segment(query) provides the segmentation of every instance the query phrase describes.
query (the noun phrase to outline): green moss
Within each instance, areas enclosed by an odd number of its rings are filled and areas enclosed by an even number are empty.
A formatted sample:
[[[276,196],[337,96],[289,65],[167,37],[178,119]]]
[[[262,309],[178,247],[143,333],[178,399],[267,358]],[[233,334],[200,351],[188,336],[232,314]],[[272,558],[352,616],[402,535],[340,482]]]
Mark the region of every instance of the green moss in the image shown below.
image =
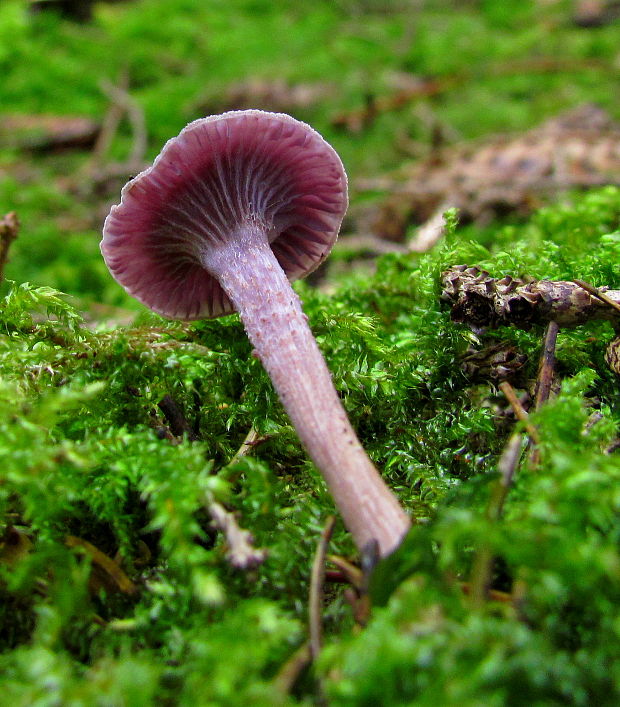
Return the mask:
[[[49,288],[13,284],[2,305],[0,438],[3,478],[0,493],[4,534],[20,527],[32,544],[15,561],[0,563],[5,598],[12,611],[3,615],[4,684],[14,698],[37,705],[43,686],[54,680],[56,701],[94,700],[94,690],[103,690],[110,704],[130,704],[137,685],[147,681],[141,703],[189,704],[195,694],[200,704],[287,703],[270,681],[302,640],[310,559],[324,519],[334,509],[318,475],[306,459],[235,317],[183,326],[145,315],[134,327],[95,332],[87,328],[64,296]],[[542,437],[540,466],[520,468],[500,523],[487,520],[485,508],[508,427],[497,422],[498,397],[491,385],[470,382],[458,363],[465,348],[480,338],[451,321],[439,300],[439,274],[452,263],[475,262],[497,275],[509,272],[554,277],[579,276],[617,286],[617,229],[620,213],[620,190],[608,188],[538,213],[518,231],[499,231],[496,253],[463,239],[455,226],[433,255],[383,257],[375,273],[328,297],[299,284],[304,305],[362,441],[406,507],[427,522],[414,531],[410,543],[375,580],[376,610],[366,630],[351,635],[349,611],[336,595],[329,611],[329,641],[319,667],[334,704],[560,704],[614,703],[619,688],[612,666],[617,659],[620,513],[616,455],[603,453],[618,428],[617,381],[601,357],[612,327],[598,323],[559,333],[558,366],[565,380],[561,394],[532,418]],[[249,575],[229,568],[222,538],[211,529],[207,505],[215,497],[229,504],[270,557]],[[517,607],[493,603],[475,609],[460,590],[482,546],[499,557],[494,576],[497,589],[524,593]],[[135,595],[92,587],[89,559],[64,544],[67,534],[84,539],[119,561],[137,587]],[[170,440],[161,434],[168,424],[157,404],[167,394],[174,399],[197,439]],[[543,332],[503,330],[498,334],[529,357],[528,374],[534,378]],[[251,426],[270,437],[248,457],[228,465]],[[349,537],[338,527],[333,543],[334,552],[352,552]],[[578,246],[577,233],[586,233],[591,246],[585,254]],[[588,425],[593,409],[602,419]]]

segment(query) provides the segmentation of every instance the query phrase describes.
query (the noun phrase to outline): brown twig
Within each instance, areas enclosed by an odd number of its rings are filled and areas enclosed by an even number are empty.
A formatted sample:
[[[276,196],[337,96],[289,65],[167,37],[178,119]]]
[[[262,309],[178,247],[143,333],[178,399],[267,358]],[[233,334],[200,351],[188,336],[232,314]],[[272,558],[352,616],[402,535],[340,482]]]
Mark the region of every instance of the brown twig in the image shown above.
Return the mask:
[[[604,292],[589,284],[582,280],[574,279],[573,282],[589,293],[611,307],[615,310],[620,313],[620,303],[609,296]]]
[[[177,437],[187,436],[190,441],[195,441],[199,438],[192,430],[181,410],[179,406],[170,395],[167,394],[159,401],[158,406],[164,415],[170,427],[170,431]]]
[[[498,590],[488,589],[486,596],[487,600],[493,601],[505,604],[514,604],[514,596],[512,594]],[[461,589],[466,596],[471,596],[472,591],[472,587],[470,583],[464,582],[460,584]]]
[[[310,642],[306,641],[297,649],[281,668],[275,677],[274,684],[277,690],[282,694],[289,694],[302,673],[312,662],[312,657],[310,647]]]
[[[542,405],[548,400],[550,394],[553,381],[555,365],[555,352],[559,325],[552,320],[547,326],[537,379],[536,386],[534,409],[539,410]]]
[[[408,243],[408,249],[412,252],[423,253],[429,251],[444,235],[446,224],[444,214],[448,209],[454,206],[450,201],[444,201],[432,214],[417,230],[415,237]]]
[[[101,129],[93,149],[91,168],[96,168],[102,163],[110,148],[112,142],[118,130],[122,118],[125,112],[125,108],[116,101],[111,101],[105,114],[102,123]],[[118,81],[118,88],[126,94],[129,87],[129,75],[127,69],[123,69]]]
[[[552,321],[547,325],[544,341],[543,350],[541,356],[535,388],[534,410],[539,410],[549,398],[553,383],[556,359],[555,354],[557,338],[559,327],[556,322]],[[534,447],[530,453],[530,462],[533,467],[537,467],[540,461],[540,451],[538,447]]]
[[[137,586],[133,583],[119,565],[113,560],[88,541],[82,539],[69,534],[65,539],[65,546],[78,549],[91,559],[92,569],[90,583],[91,591],[96,592],[102,587],[109,591],[119,591],[131,595],[135,594],[138,590]]]
[[[499,479],[493,487],[487,508],[487,518],[492,523],[497,523],[501,517],[508,492],[513,483],[515,473],[522,453],[524,436],[519,432],[514,432],[509,439],[498,462]],[[484,542],[479,549],[474,560],[468,592],[472,598],[472,603],[476,606],[481,606],[488,597],[494,556],[491,546]],[[536,403],[537,410],[548,398],[552,382],[555,357],[555,345],[559,326],[554,322],[550,322],[547,331],[538,380]],[[531,424],[528,414],[523,407],[510,383],[504,381],[499,386],[510,404],[518,420],[522,422],[532,442],[540,445],[540,436],[536,428]],[[538,461],[536,449],[532,460],[535,465]]]
[[[338,580],[346,582],[350,584],[358,591],[362,591],[364,587],[365,579],[363,571],[355,565],[349,562],[343,557],[336,555],[329,555],[328,560],[337,567],[343,578]]]
[[[509,490],[512,485],[521,454],[523,443],[523,435],[519,433],[513,433],[507,443],[498,462],[498,469],[500,476],[493,488],[487,508],[487,518],[492,523],[496,523],[500,520],[507,495]],[[477,553],[473,563],[468,593],[472,596],[472,603],[476,606],[481,606],[489,595],[489,590],[494,554],[489,544],[483,542]]]
[[[335,252],[354,250],[355,251],[368,252],[373,255],[381,255],[389,253],[398,253],[402,254],[407,252],[407,248],[401,244],[384,240],[372,234],[362,234],[356,235],[340,236],[334,247]]]
[[[378,97],[367,94],[364,107],[339,113],[332,117],[330,121],[334,127],[341,128],[354,133],[358,133],[369,126],[379,115],[406,107],[412,101],[437,95],[447,90],[457,83],[455,79],[420,79],[416,85],[395,92],[389,95]]]
[[[234,464],[240,460],[240,459],[248,454],[257,446],[268,439],[268,436],[260,436],[256,428],[251,427],[241,445],[228,464],[229,466]]]
[[[500,476],[493,494],[490,499],[487,513],[489,518],[494,521],[499,520],[502,514],[506,498],[509,490],[513,483],[521,453],[523,438],[521,434],[517,433],[513,433],[507,443],[498,462],[498,469]]]
[[[502,382],[499,387],[504,394],[511,406],[517,419],[523,423],[527,433],[535,444],[540,444],[540,437],[537,429],[532,424],[529,419],[529,416],[521,404],[512,386],[506,381]]]
[[[226,557],[233,567],[243,570],[251,569],[261,564],[267,556],[267,550],[253,547],[253,535],[248,531],[240,528],[234,515],[217,502],[213,500],[209,500],[206,505],[212,520],[212,525],[224,535],[227,545]]]
[[[328,571],[325,578],[331,582],[336,582],[351,585],[345,589],[343,596],[350,605],[354,620],[359,627],[367,626],[371,612],[371,602],[369,592],[369,583],[372,571],[378,559],[377,548],[371,547],[361,553],[362,566],[358,567],[341,556],[330,555],[327,560],[338,567],[338,571]]]
[[[133,169],[138,168],[142,165],[147,147],[147,142],[146,123],[144,113],[138,102],[132,97],[128,91],[107,81],[102,81],[100,85],[101,90],[111,101],[119,106],[119,108],[125,111],[132,129],[133,137],[133,143],[131,151],[127,161],[127,167],[130,172]]]
[[[327,520],[318,543],[312,567],[309,597],[309,617],[310,651],[313,661],[317,659],[321,651],[322,639],[322,616],[323,588],[325,577],[325,563],[327,555],[327,549],[332,536],[336,518],[331,515]]]
[[[0,285],[4,278],[4,269],[8,260],[8,254],[11,243],[17,238],[19,231],[19,221],[16,212],[10,212],[0,219]]]

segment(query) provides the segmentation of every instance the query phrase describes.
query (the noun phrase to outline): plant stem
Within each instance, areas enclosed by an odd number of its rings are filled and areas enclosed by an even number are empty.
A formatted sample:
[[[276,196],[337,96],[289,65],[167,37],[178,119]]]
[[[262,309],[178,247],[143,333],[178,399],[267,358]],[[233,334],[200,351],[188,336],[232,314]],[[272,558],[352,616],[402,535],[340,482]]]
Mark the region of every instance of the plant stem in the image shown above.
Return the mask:
[[[202,264],[219,282],[239,313],[249,338],[270,377],[284,407],[309,455],[322,474],[341,514],[359,549],[376,539],[381,556],[386,556],[397,547],[410,525],[410,521],[366,454],[352,428],[341,403],[322,355],[309,328],[299,300],[268,244],[267,230],[254,223],[241,228],[227,242],[209,246],[209,251],[202,254]]]

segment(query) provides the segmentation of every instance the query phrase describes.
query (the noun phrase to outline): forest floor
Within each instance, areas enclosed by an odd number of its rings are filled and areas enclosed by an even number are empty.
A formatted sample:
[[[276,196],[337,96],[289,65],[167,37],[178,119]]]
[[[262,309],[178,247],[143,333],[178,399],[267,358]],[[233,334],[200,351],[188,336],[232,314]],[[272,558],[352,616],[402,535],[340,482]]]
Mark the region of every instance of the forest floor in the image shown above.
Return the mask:
[[[62,16],[47,3],[4,0],[0,9],[0,690],[13,705],[472,705],[615,705],[620,698],[620,488],[618,387],[620,274],[620,29],[615,2],[427,2],[236,0],[151,0],[94,3],[88,21]],[[99,252],[102,222],[125,182],[144,168],[185,124],[204,115],[245,108],[285,112],[315,127],[340,153],[349,177],[350,208],[331,258],[309,280],[295,285],[348,414],[366,450],[415,523],[399,551],[379,563],[357,549],[338,520],[328,545],[320,540],[336,510],[318,471],[308,459],[236,317],[189,323],[167,321],[138,305],[111,277]],[[235,562],[238,545],[253,561]]]

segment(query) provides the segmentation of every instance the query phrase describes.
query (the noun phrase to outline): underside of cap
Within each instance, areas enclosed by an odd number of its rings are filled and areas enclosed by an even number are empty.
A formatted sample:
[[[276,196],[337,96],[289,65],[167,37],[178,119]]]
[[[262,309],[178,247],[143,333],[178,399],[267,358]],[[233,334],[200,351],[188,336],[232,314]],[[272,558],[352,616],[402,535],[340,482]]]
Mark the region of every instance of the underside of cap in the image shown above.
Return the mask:
[[[122,191],[120,204],[113,207],[105,222],[101,250],[112,275],[134,297],[163,316],[187,320],[215,317],[235,311],[216,279],[203,268],[201,254],[232,239],[240,227],[251,225],[265,230],[277,259],[290,280],[301,278],[316,268],[327,256],[336,239],[348,203],[346,173],[335,150],[311,127],[284,114],[250,110],[234,111],[193,121],[175,138],[168,141],[153,165],[127,184]]]

